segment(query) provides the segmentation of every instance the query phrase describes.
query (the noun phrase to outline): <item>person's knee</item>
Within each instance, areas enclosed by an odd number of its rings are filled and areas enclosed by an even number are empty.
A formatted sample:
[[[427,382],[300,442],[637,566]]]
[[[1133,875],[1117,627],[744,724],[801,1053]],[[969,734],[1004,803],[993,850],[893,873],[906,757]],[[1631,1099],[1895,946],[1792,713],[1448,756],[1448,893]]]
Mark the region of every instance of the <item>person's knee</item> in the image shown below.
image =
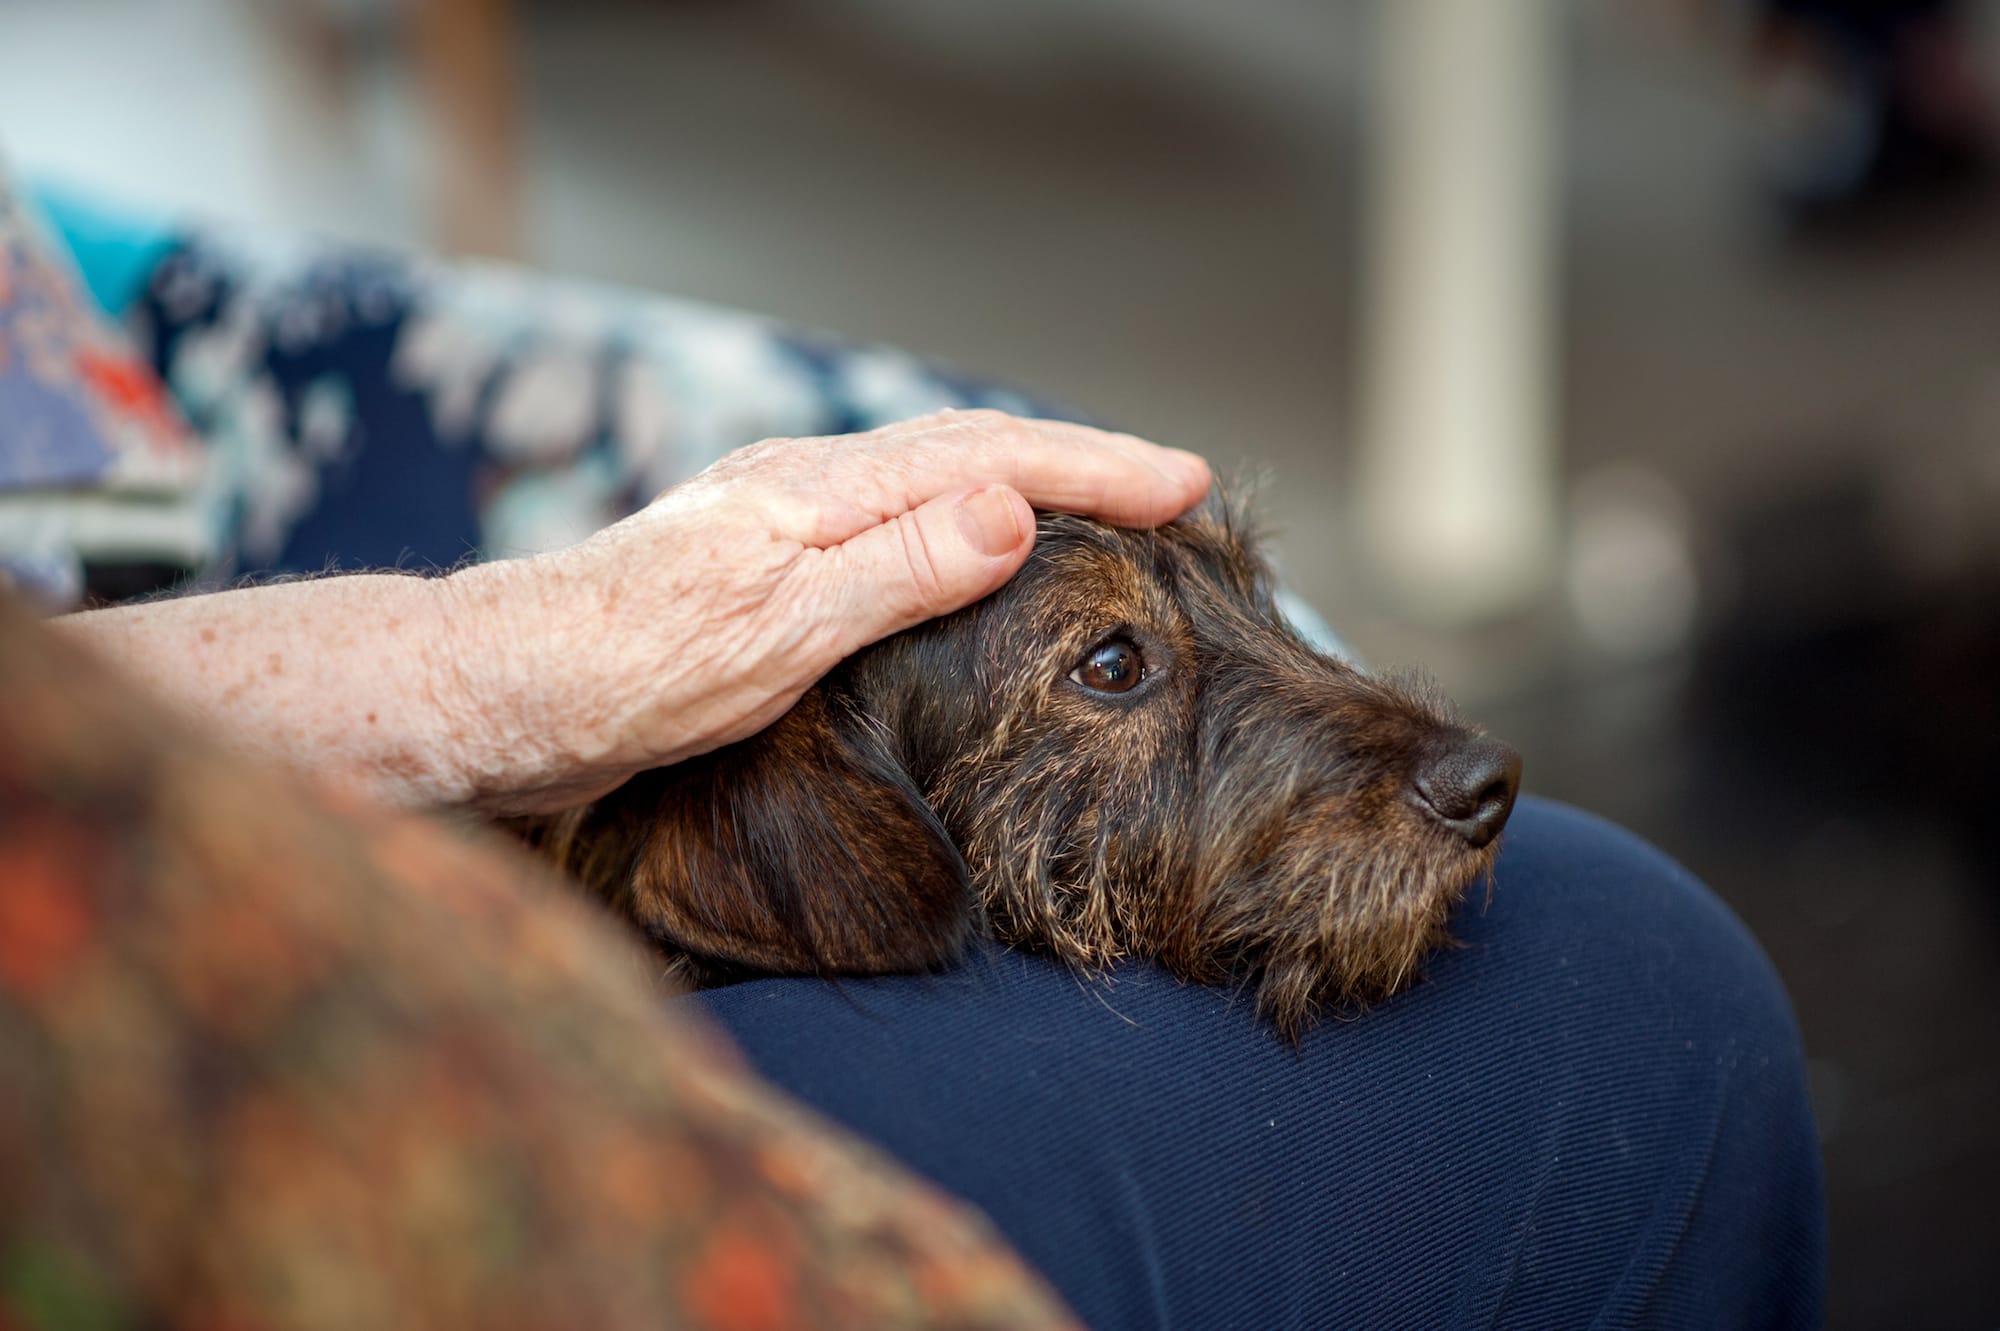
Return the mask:
[[[1089,1317],[1115,1326],[1122,1308],[1232,1306],[1257,1325],[1257,1309],[1340,1310],[1309,1324],[1512,1324],[1742,1323],[1792,1324],[1815,1316],[1820,1267],[1817,1161],[1796,1037],[1782,990],[1753,940],[1712,894],[1653,848],[1590,816],[1531,799],[1517,811],[1490,899],[1477,892],[1453,927],[1459,944],[1433,957],[1428,981],[1356,1020],[1324,1022],[1293,1047],[1258,1022],[1248,1001],[1182,984],[1141,963],[1089,978],[1042,959],[984,947],[945,975],[854,982],[762,981],[702,997],[766,1074],[981,1206]],[[1220,1282],[1213,1251],[1243,1232],[1243,1198],[1254,1198],[1258,1240]],[[1460,1255],[1447,1281],[1410,1257],[1448,1248]]]
[[[1695,1062],[1721,1075],[1767,1073],[1760,1081],[1803,1077],[1801,1046],[1788,998],[1771,964],[1748,930],[1715,894],[1676,862],[1628,831],[1586,813],[1544,801],[1525,800],[1499,864],[1490,907],[1469,906],[1459,934],[1490,963],[1521,968],[1547,1020],[1573,1027],[1587,1043],[1616,1043],[1625,1054],[1654,1054],[1676,1062],[1684,1079]]]
[[[1499,1028],[1540,1065],[1535,1102],[1516,1127],[1537,1137],[1530,1153],[1546,1176],[1517,1232],[1520,1256],[1506,1304],[1554,1313],[1564,1288],[1608,1287],[1615,1306],[1643,1320],[1668,1311],[1727,1326],[1759,1308],[1758,1322],[1810,1322],[1823,1276],[1823,1223],[1817,1145],[1806,1097],[1802,1048],[1782,984],[1747,930],[1707,888],[1651,846],[1601,820],[1546,802],[1525,802],[1500,861],[1491,908],[1466,911],[1466,981],[1509,1004]],[[1598,1264],[1592,1280],[1576,1264],[1586,1259]]]

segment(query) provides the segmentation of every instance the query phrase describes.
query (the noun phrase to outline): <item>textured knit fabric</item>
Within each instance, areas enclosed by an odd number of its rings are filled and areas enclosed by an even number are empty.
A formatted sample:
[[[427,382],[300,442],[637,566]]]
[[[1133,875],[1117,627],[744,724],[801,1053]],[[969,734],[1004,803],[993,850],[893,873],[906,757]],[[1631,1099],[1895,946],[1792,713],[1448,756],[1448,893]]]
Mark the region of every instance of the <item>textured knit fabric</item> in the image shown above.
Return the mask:
[[[298,1331],[675,1328],[718,1331],[1058,1328],[1074,1324],[978,1217],[760,1085],[706,1025],[666,1011],[628,937],[505,845],[424,821],[352,808],[206,746],[0,597],[0,1327],[10,1331]]]
[[[59,182],[29,181],[25,192],[69,251],[79,274],[99,310],[111,318],[118,319],[138,300],[158,263],[181,242],[177,229],[154,216],[127,210]]]
[[[1427,982],[1358,1019],[1326,1023],[1293,1049],[1259,1026],[1242,997],[1182,984],[1139,964],[1089,982],[1042,958],[990,948],[944,976],[841,982],[762,980],[692,998],[722,1020],[763,1073],[985,1210],[1097,1331],[1131,1328],[1816,1327],[1824,1282],[1823,1188],[1797,1033],[1779,982],[1748,934],[1711,894],[1658,852],[1592,817],[1530,798],[1514,815],[1490,902],[1469,901],[1455,932],[1464,946],[1435,958]]]
[[[203,473],[203,457],[159,379],[117,327],[98,313],[67,261],[68,256],[10,184],[0,162],[0,585],[15,584],[51,607],[69,604],[82,592],[84,555],[113,554],[129,559],[197,562],[208,555],[195,498]]]

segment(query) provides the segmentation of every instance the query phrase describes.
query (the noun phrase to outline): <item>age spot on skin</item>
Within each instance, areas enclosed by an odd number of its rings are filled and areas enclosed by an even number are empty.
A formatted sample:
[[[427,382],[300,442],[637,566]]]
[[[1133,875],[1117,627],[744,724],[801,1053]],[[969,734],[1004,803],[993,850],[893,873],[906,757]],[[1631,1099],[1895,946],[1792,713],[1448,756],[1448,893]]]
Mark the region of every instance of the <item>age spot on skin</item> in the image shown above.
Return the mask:
[[[200,640],[205,644],[213,643],[216,639],[216,631],[212,628],[204,627],[200,633]]]
[[[278,653],[271,653],[267,659],[266,667],[269,674],[274,676],[283,675],[282,656]]]

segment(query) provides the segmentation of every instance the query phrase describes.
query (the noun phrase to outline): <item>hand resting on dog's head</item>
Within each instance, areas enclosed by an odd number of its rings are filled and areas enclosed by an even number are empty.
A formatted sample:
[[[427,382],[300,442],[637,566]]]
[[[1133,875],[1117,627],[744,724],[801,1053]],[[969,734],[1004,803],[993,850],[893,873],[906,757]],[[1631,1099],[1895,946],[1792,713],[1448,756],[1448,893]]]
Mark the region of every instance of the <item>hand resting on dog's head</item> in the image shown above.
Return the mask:
[[[1519,783],[1519,756],[1462,725],[1435,696],[1366,675],[1309,647],[1275,609],[1268,573],[1240,516],[1214,497],[1194,513],[1158,530],[1125,530],[1080,517],[1043,514],[1027,566],[992,597],[864,649],[835,668],[768,730],[694,760],[643,774],[593,805],[524,826],[530,839],[640,927],[698,985],[760,973],[859,974],[930,968],[950,961],[977,929],[1090,968],[1129,955],[1154,958],[1186,980],[1254,985],[1258,1008],[1294,1036],[1325,1010],[1385,997],[1413,979],[1468,886],[1487,877]]]
[[[1030,505],[1143,526],[1172,519],[1199,501],[1211,482],[1206,464],[1193,455],[1084,426],[974,411],[942,413],[843,437],[768,440],[736,452],[568,550],[465,567],[441,578],[369,573],[297,580],[118,606],[55,620],[55,631],[87,645],[217,739],[380,801],[413,808],[467,807],[489,815],[552,813],[610,792],[635,775],[750,736],[783,715],[823,673],[871,641],[970,603],[999,587],[1028,557],[1035,522]]]

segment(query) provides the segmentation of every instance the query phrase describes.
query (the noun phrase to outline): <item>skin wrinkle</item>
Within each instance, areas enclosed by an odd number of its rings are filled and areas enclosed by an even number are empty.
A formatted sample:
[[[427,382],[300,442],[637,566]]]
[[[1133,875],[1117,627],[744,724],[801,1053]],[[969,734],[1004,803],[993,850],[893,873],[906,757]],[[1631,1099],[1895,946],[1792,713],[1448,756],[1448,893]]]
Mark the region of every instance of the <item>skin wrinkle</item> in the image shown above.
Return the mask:
[[[595,610],[615,623],[630,623],[634,631],[606,635],[611,643],[650,641],[642,629],[647,623],[678,615],[685,621],[689,606],[699,615],[684,636],[689,646],[675,682],[684,686],[665,695],[644,686],[648,676],[641,663],[613,657],[605,662],[601,674],[608,683],[596,690],[574,690],[548,700],[551,708],[573,709],[579,695],[590,703],[581,734],[602,746],[600,753],[585,753],[587,760],[616,757],[615,738],[655,728],[649,717],[712,705],[716,691],[740,689],[743,681],[733,662],[792,646],[783,640],[768,646],[757,639],[762,625],[777,624],[782,632],[798,622],[797,615],[768,609],[776,598],[788,596],[782,579],[754,579],[746,586],[729,588],[736,595],[698,595],[699,573],[725,559],[745,561],[744,547],[725,548],[722,538],[712,538],[697,549],[687,571],[668,582],[661,592],[646,598],[623,598],[613,606],[601,597]],[[752,692],[742,707],[746,720],[773,720],[779,709],[772,697]],[[764,566],[776,571],[787,568],[797,547],[765,538]],[[708,681],[709,693],[689,693],[685,681]],[[578,595],[593,594],[595,582],[576,578]],[[608,682],[628,681],[624,689]]]
[[[895,520],[910,578],[910,604],[916,606],[934,603],[942,591],[937,576],[937,564],[925,541],[921,527],[910,514],[905,514]]]
[[[770,730],[692,762],[645,774],[592,807],[517,826],[599,895],[630,913],[688,979],[710,984],[748,973],[846,974],[930,968],[950,960],[973,930],[1049,952],[1086,971],[1131,955],[1152,957],[1189,981],[1245,985],[1276,1028],[1293,1037],[1326,1013],[1355,1010],[1412,982],[1468,885],[1489,876],[1496,845],[1476,849],[1426,816],[1406,794],[1419,761],[1475,738],[1429,689],[1369,677],[1306,646],[1279,616],[1243,519],[1217,499],[1156,532],[1045,513],[1029,564],[991,599],[873,646],[837,666]],[[1149,671],[1128,694],[1097,695],[1069,678],[1080,658],[1116,631],[1139,645]]]

